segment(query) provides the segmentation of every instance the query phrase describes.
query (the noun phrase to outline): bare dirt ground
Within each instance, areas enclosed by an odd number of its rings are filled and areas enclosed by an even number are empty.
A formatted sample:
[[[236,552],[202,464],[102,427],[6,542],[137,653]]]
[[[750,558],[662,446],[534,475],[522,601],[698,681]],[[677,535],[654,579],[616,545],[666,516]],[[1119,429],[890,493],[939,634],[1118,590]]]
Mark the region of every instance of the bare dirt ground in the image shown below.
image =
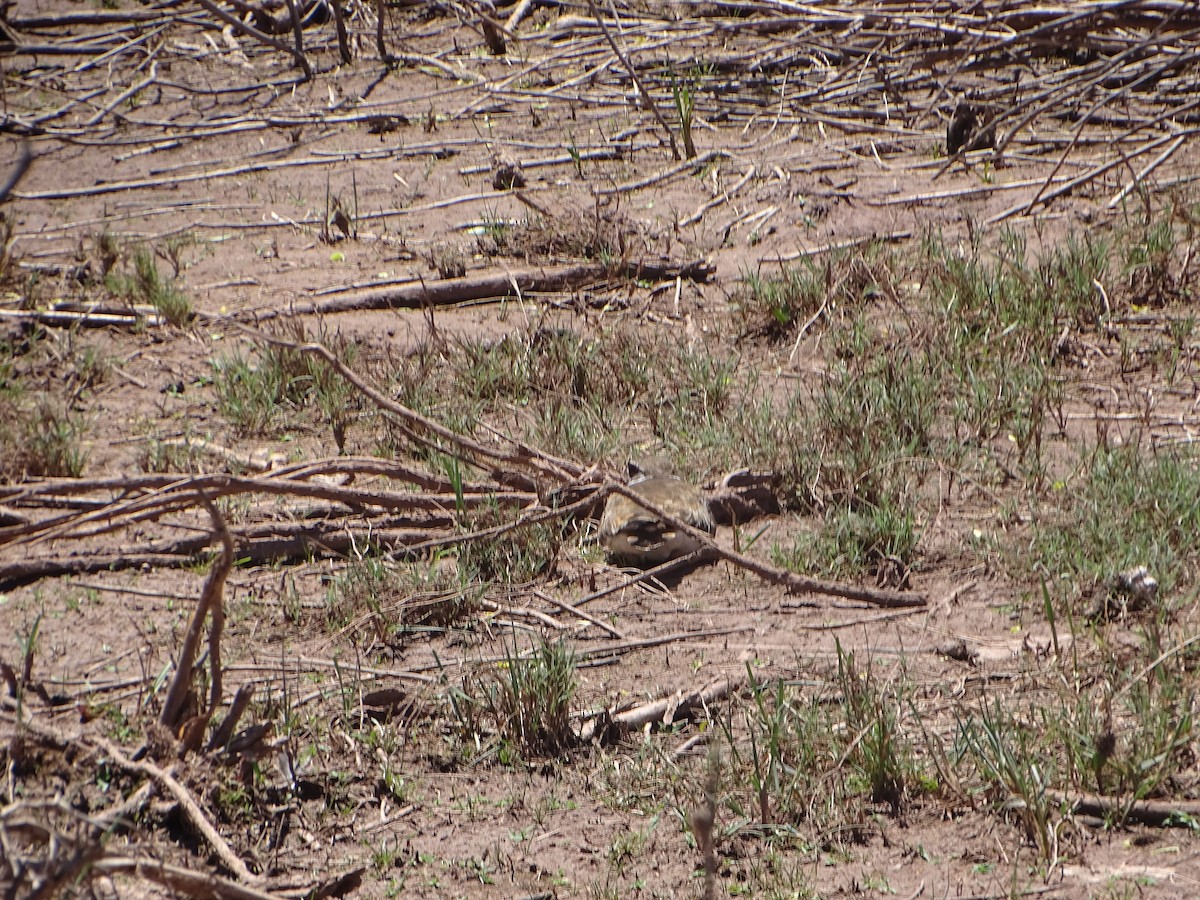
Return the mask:
[[[1195,12],[1169,3],[1078,4],[1078,9],[692,3],[498,8],[507,52],[490,51],[478,4],[387,5],[380,61],[373,8],[347,7],[350,62],[341,62],[332,20],[303,30],[308,79],[289,53],[219,22],[207,7],[21,1],[6,10],[2,172],[34,159],[4,204],[0,614],[2,803],[0,873],[15,895],[618,897],[634,896],[1179,897],[1200,889],[1194,696],[1195,472],[1185,452],[1199,425],[1192,296]],[[810,575],[925,599],[900,609],[786,589],[729,560],[704,565],[654,589],[605,563],[586,516],[481,538],[477,532],[566,503],[643,451],[672,455],[688,479],[709,487],[740,466],[770,475],[780,510],[718,531],[717,544],[761,562]],[[204,497],[213,497],[237,548],[224,592],[219,724],[238,688],[251,686],[241,744],[180,752],[188,717],[158,724],[201,586],[222,570]],[[997,353],[974,382],[932,378],[934,419],[899,451],[880,432],[926,401],[887,388],[958,325]],[[385,397],[477,443],[471,451],[378,404],[295,353],[282,387],[262,383],[273,359],[265,334],[324,342]],[[548,692],[512,688],[528,655],[571,649],[576,682],[563,723],[533,727],[512,706],[549,704]],[[893,508],[914,535],[903,550],[875,539],[855,561],[830,524]],[[1093,615],[1118,573],[1143,563],[1162,584],[1146,608]],[[957,264],[998,259],[1019,242],[1020,274],[981,264],[980,306],[939,289]],[[996,133],[978,149],[947,157],[947,126],[966,97]],[[1091,450],[1134,460],[1123,500],[1097,500]],[[816,277],[816,300],[774,303],[753,286],[793,270]],[[1107,243],[1080,286],[1044,260],[1091,239]],[[862,394],[837,432],[821,399],[857,383],[881,386],[892,406]],[[1052,298],[1040,351],[1005,296]],[[663,697],[677,701],[635,728],[603,727],[609,717]],[[1027,368],[1048,374],[1038,388],[963,388]],[[206,643],[188,713],[202,715],[214,671]],[[492,274],[509,286],[459,303],[452,292]],[[711,801],[714,871],[705,879],[703,812]],[[869,457],[851,472],[847,442],[855,431]],[[725,682],[733,688],[701,704],[687,695]],[[191,884],[162,863],[211,879]]]

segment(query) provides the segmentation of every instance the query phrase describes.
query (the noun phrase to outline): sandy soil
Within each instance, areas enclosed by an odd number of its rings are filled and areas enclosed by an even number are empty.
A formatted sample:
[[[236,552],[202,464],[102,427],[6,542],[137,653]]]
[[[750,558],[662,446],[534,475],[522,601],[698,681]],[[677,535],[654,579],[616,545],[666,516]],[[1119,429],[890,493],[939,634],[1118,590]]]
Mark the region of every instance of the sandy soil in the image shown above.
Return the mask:
[[[837,122],[811,97],[812,73],[780,92],[754,91],[762,72],[747,62],[793,46],[773,29],[760,33],[700,7],[628,10],[622,39],[643,67],[670,59],[681,73],[709,64],[729,85],[698,92],[694,131],[701,167],[682,166],[586,11],[538,7],[503,57],[494,57],[460,5],[391,8],[386,36],[408,63],[385,71],[376,58],[370,10],[350,18],[354,62],[339,65],[332,23],[304,32],[316,76],[307,82],[283,54],[210,24],[200,7],[179,7],[160,23],[47,25],[20,28],[26,43],[141,41],[106,60],[20,53],[5,60],[5,122],[0,171],[15,164],[25,132],[36,159],[3,208],[14,235],[6,310],[106,298],[101,281],[76,278],[78,265],[99,266],[102,231],[126,247],[145,242],[192,300],[198,317],[189,327],[47,328],[38,364],[21,371],[34,390],[62,397],[87,347],[113,362],[105,380],[76,392],[90,479],[139,477],[151,442],[197,435],[243,454],[276,450],[295,462],[339,455],[333,434],[316,416],[299,417],[281,441],[239,435],[214,404],[212,360],[251,349],[254,315],[424,280],[455,262],[464,276],[556,266],[581,254],[489,243],[489,226],[538,218],[550,233],[617,235],[626,260],[710,261],[707,282],[614,280],[499,302],[295,317],[311,330],[358,341],[357,369],[377,379],[393,361],[434,340],[500,339],[548,322],[586,334],[614,326],[736,359],[785,391],[818,384],[829,361],[819,325],[797,343],[746,339],[733,300],[743,276],[836,245],[875,238],[906,243],[934,230],[952,245],[1001,227],[987,220],[1036,195],[1046,177],[1083,172],[1106,152],[1094,141],[1059,165],[1072,123],[1045,116],[1020,134],[1002,162],[946,163],[945,126],[955,104],[902,86],[854,95]],[[635,704],[730,677],[784,678],[814,698],[836,695],[839,644],[884,681],[907,678],[930,729],[952,743],[958,711],[1044,683],[1055,634],[1034,601],[1036,584],[1018,583],[970,550],[973,530],[1002,535],[1015,528],[1002,497],[957,482],[926,529],[910,586],[931,599],[923,610],[884,611],[808,595],[793,596],[726,562],[698,568],[667,591],[626,587],[585,607],[623,637],[583,624],[531,593],[495,589],[487,596],[506,610],[531,607],[554,619],[558,630],[500,611],[432,633],[371,640],[368,612],[344,626],[329,622],[325,598],[343,564],[337,556],[235,568],[226,590],[225,693],[256,683],[252,719],[292,735],[252,763],[247,790],[234,763],[204,755],[175,770],[233,847],[280,894],[363,868],[356,896],[700,896],[703,867],[685,820],[700,794],[705,754],[671,757],[700,727],[684,722],[514,765],[457,751],[437,679],[455,685],[537,631],[568,634],[582,657],[576,712]],[[1200,874],[1193,832],[1063,819],[1063,854],[1047,872],[1012,815],[983,795],[972,804],[945,791],[913,795],[899,811],[864,802],[856,840],[834,840],[803,821],[768,837],[720,812],[718,888],[732,895],[954,897],[1178,897],[1194,893]],[[102,810],[142,782],[131,774],[100,770],[85,737],[103,734],[131,752],[144,743],[160,698],[151,685],[173,662],[206,571],[195,565],[141,567],[8,583],[0,597],[0,658],[19,667],[22,636],[38,628],[34,677],[58,703],[5,707],[7,802],[66,798],[77,810]],[[1151,403],[1158,441],[1189,436],[1197,424],[1195,381],[1165,385],[1157,369],[1121,370],[1118,343],[1093,333],[1074,348],[1092,372],[1071,391],[1062,454],[1093,436],[1103,408],[1111,439],[1134,431]],[[1048,204],[1006,219],[1036,253],[1074,230],[1113,226],[1121,213],[1105,207],[1131,176],[1123,166]],[[140,553],[156,541],[205,535],[207,520],[194,510],[79,539],[0,543],[3,565],[97,551]],[[226,872],[168,803],[155,801],[132,830],[108,838],[107,852]],[[568,603],[624,577],[573,537],[536,589]],[[319,516],[322,508],[252,496],[235,528]],[[380,421],[362,410],[347,429],[345,455],[369,457],[378,451]],[[756,558],[820,517],[789,513],[769,518]],[[63,0],[22,0],[9,13],[14,22],[82,11]],[[401,688],[405,699],[373,725],[358,690]],[[18,714],[67,740],[29,738],[19,767],[10,743]],[[498,158],[520,160],[527,185],[519,192],[492,185]],[[1195,167],[1187,146],[1154,173],[1163,184]],[[303,745],[305,772],[292,786],[276,760]],[[831,62],[828,92],[871,68]],[[110,882],[118,895],[140,896],[157,889],[126,874]],[[981,653],[972,663],[934,651],[962,639]],[[322,223],[334,205],[351,212],[351,236]],[[1129,335],[1165,327],[1134,312],[1121,325]],[[1116,648],[1139,641],[1132,624],[1108,635]],[[364,478],[357,489],[403,490],[381,478]],[[200,453],[194,468],[222,472],[221,461]],[[694,479],[707,483],[725,471],[717,459]],[[646,423],[629,422],[628,444],[646,439]],[[492,424],[519,432],[527,410]],[[814,41],[851,40],[818,28]]]

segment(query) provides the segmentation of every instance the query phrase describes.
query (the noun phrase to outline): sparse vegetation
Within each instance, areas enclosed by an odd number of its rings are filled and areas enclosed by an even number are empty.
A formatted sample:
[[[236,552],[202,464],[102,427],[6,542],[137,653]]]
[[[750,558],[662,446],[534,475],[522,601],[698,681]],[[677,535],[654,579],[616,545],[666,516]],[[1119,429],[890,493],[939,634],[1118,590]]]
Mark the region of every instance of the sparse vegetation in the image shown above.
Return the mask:
[[[212,361],[212,386],[216,395],[217,409],[240,436],[274,435],[308,423],[299,416],[306,408],[315,407],[332,431],[335,443],[343,445],[345,432],[361,402],[357,395],[326,362],[286,347],[267,345],[248,355],[240,350],[218,356]],[[342,360],[350,364],[357,356],[358,348],[355,343],[334,337],[330,340]],[[308,339],[302,328],[294,336],[299,343]]]
[[[963,896],[1166,896],[1197,879],[1200,514],[1195,142],[1188,143],[1199,16],[1189,4],[988,5],[939,7],[933,30],[903,4],[788,8],[707,3],[701,14],[660,4],[514,12],[389,4],[356,8],[354,54],[337,55],[319,3],[296,41],[280,5],[254,21],[312,63],[309,81],[287,71],[297,60],[246,34],[214,53],[204,10],[142,23],[84,12],[24,30],[60,50],[6,56],[7,174],[27,132],[37,158],[0,196],[0,623],[14,623],[0,650],[1,877],[16,894],[202,892],[217,882],[316,896],[738,897],[927,896],[952,883]],[[664,456],[714,497],[718,545],[800,575],[854,583],[860,596],[922,591],[930,606],[880,609],[783,589],[732,558],[656,577],[617,570],[596,539],[586,487],[644,456]],[[230,529],[235,565],[209,612],[205,664],[169,729],[156,723],[199,596],[223,571],[211,541],[217,514]],[[383,396],[470,439],[459,443],[345,380],[319,357],[257,337],[264,326],[297,345],[319,340]],[[562,292],[531,291],[516,273],[569,264],[578,277]],[[495,278],[507,296],[440,305],[448,292]],[[149,885],[174,862],[207,883]],[[506,59],[475,31],[505,31]],[[414,289],[432,278],[465,279],[422,296]]]
[[[88,457],[85,441],[86,424],[82,416],[70,412],[54,400],[44,396],[40,398],[26,398],[20,402],[0,400],[0,480],[13,481],[26,477],[79,477],[83,473]]]
[[[521,653],[511,644],[506,649],[504,659],[496,668],[494,675],[482,674],[469,677],[449,694],[461,740],[471,755],[495,753],[501,763],[512,765],[530,757],[557,754],[573,746],[576,739],[570,723],[573,702],[578,684],[574,652],[566,642],[542,640],[529,653]]]
[[[105,281],[107,288],[113,296],[133,306],[148,305],[168,323],[175,326],[183,326],[192,319],[193,311],[191,300],[171,279],[163,277],[158,270],[153,253],[148,247],[140,246],[134,249],[128,264],[129,271],[120,271],[111,264],[106,270]],[[103,246],[107,247],[106,253],[113,253],[112,239],[102,241]],[[176,277],[179,266],[176,262]]]

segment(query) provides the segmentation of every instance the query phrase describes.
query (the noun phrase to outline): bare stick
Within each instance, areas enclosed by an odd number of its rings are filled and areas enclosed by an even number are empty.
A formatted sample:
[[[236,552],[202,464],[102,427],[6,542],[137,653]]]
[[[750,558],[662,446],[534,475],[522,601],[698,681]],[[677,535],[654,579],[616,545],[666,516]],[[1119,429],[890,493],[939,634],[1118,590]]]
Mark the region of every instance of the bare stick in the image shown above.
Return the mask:
[[[16,505],[82,508],[91,512],[75,512],[44,520],[0,528],[0,546],[16,542],[31,544],[68,536],[90,536],[113,531],[134,523],[199,504],[205,496],[215,497],[245,493],[258,493],[326,500],[352,508],[410,511],[419,510],[435,514],[454,508],[459,499],[454,493],[430,494],[361,490],[320,483],[308,483],[297,479],[265,477],[249,478],[221,475],[175,477],[162,481],[152,476],[141,484],[130,484],[128,490],[150,490],[154,492],[115,503],[92,500],[71,502],[57,492],[55,483],[39,498],[28,493],[14,499]],[[468,508],[494,502],[502,506],[526,506],[537,500],[536,494],[525,492],[490,491],[463,490],[461,500]],[[286,525],[257,534],[295,534]],[[101,522],[96,528],[86,530],[82,527],[92,522]],[[311,534],[321,534],[321,526],[313,525]]]
[[[520,0],[506,21],[505,28],[510,33],[514,31],[522,19],[526,16],[528,12],[533,6],[535,0]]]
[[[12,190],[23,177],[29,168],[33,158],[28,142],[23,140],[18,158],[14,167],[0,189],[0,202],[6,199]]]
[[[102,750],[118,765],[124,770],[146,775],[167,791],[178,802],[186,817],[215,852],[223,865],[243,882],[252,883],[258,879],[249,870],[207,818],[187,789],[175,779],[171,773],[145,760],[133,761],[117,746],[103,737],[94,736],[87,739]]]
[[[722,191],[718,196],[707,201],[700,206],[690,215],[679,222],[680,227],[686,227],[700,221],[706,212],[728,201],[742,189],[756,173],[755,167],[752,163],[737,182],[727,190]]]
[[[1111,815],[1124,816],[1126,820],[1152,826],[1169,827],[1193,827],[1195,818],[1200,816],[1200,800],[1130,800],[1096,794],[1067,792],[1048,789],[1045,794],[1056,803],[1068,806],[1072,813],[1106,818]]]
[[[386,4],[385,0],[376,0],[376,24],[375,33],[378,53],[380,59],[384,64],[389,66],[393,64],[394,60],[388,51],[386,46],[384,32],[384,26],[386,11]]]
[[[752,624],[691,632],[683,632],[595,647],[584,650],[576,650],[576,660],[580,662],[610,657],[680,642],[697,640],[756,630]],[[504,662],[514,657],[510,653],[506,655],[478,658],[461,658],[454,660],[443,660],[417,668],[417,672],[434,671],[440,672],[453,668],[471,665],[488,665]],[[536,651],[532,649],[519,653],[518,658],[527,659]]]
[[[685,695],[679,693],[609,717],[600,716],[587,723],[581,733],[581,740],[589,741],[598,736],[598,731],[616,726],[624,731],[633,730],[650,723],[659,722],[666,724],[678,717],[680,711],[687,713],[698,707],[706,706],[741,689],[745,679],[723,679]]]
[[[236,883],[204,871],[192,871],[149,858],[105,857],[91,864],[93,870],[107,874],[119,874],[139,876],[190,896],[201,898],[218,898],[222,900],[282,900],[281,896]]]
[[[63,310],[0,310],[0,319],[4,319],[46,325],[52,327],[81,328],[120,327],[130,329],[161,326],[166,324],[166,320],[159,315],[121,314],[67,311]]]
[[[312,79],[312,71],[304,51],[303,42],[303,27],[298,9],[295,0],[286,0],[291,20],[295,49],[293,56],[299,61],[308,80]],[[341,0],[333,0],[335,6]]]
[[[331,0],[334,12],[334,19],[340,55],[343,63],[348,64],[352,62],[352,56],[348,42],[348,37],[344,19],[344,12],[340,0]]]
[[[222,544],[221,556],[214,563],[202,592],[208,595],[207,603],[212,620],[209,633],[210,696],[208,708],[204,718],[209,722],[223,700],[223,672],[220,648],[225,616],[224,603],[224,587],[232,567],[234,556],[233,542],[225,521],[211,501],[205,499],[204,504]]]
[[[209,751],[226,747],[238,723],[254,694],[256,689],[256,684],[252,681],[241,685],[235,695],[228,713],[214,732],[207,748]]]
[[[724,158],[729,158],[733,155],[724,150],[711,150],[697,157],[683,162],[678,165],[664,171],[633,182],[629,182],[608,188],[600,188],[595,190],[596,194],[601,196],[622,195],[654,185],[668,180],[686,172],[698,169],[717,159]]]
[[[555,606],[562,611],[567,612],[605,631],[617,639],[624,640],[625,636],[621,631],[573,605],[558,599],[540,590],[534,589],[534,595]]]
[[[1077,187],[1093,180],[1133,158],[1155,149],[1164,144],[1200,133],[1200,128],[1192,128],[1178,134],[1167,135],[1150,141],[1126,156],[1101,164],[1070,180],[1053,190],[1039,193],[1034,200],[1021,202],[987,219],[985,224],[994,225],[1016,214],[1027,214],[1037,204],[1046,205],[1058,197],[1071,192]]]
[[[572,608],[576,609],[594,601],[618,592],[643,582],[651,580],[686,566],[700,562],[704,559],[704,553],[697,551],[685,556],[669,560],[654,567],[640,572],[613,585],[593,592],[581,598],[574,603]]]
[[[308,61],[304,54],[273,37],[268,35],[239,18],[222,9],[212,0],[196,0],[203,8],[233,28],[258,41],[279,51],[292,56],[299,67],[303,70],[307,80],[313,79],[313,73]]]
[[[472,277],[403,284],[290,307],[241,314],[237,317],[262,322],[285,316],[318,315],[377,309],[437,307],[478,300],[501,299],[520,293],[556,292],[619,277],[658,280],[681,278],[705,282],[713,271],[707,262],[697,260],[680,263],[635,262],[610,266],[594,263],[511,271]]]
[[[16,486],[0,486],[0,500],[27,505],[38,505],[38,498],[55,498],[45,505],[63,506],[62,498],[98,492],[125,493],[186,487],[211,491],[218,496],[232,488],[275,493],[291,493],[346,502],[351,505],[369,502],[371,497],[384,498],[378,505],[384,508],[435,508],[446,500],[441,496],[435,501],[427,494],[357,491],[322,482],[310,483],[308,479],[324,475],[379,476],[408,483],[440,495],[453,494],[453,486],[448,478],[435,475],[388,460],[368,457],[328,457],[274,468],[267,477],[251,478],[228,475],[201,475],[190,478],[176,474],[153,474],[138,476],[91,479],[52,478]],[[474,494],[499,494],[503,489],[499,484],[466,482],[461,486],[469,504]],[[416,498],[413,504],[391,504],[386,499],[395,496]],[[534,498],[530,494],[513,495],[513,502],[527,503]],[[193,440],[187,446],[199,449],[210,442]]]
[[[927,605],[927,599],[919,594],[856,586],[806,577],[772,566],[731,550],[727,550],[717,545],[708,533],[696,529],[640,496],[624,484],[608,484],[612,491],[623,495],[656,517],[697,540],[701,547],[697,552],[711,554],[752,572],[770,583],[785,587],[791,593],[814,593],[845,598],[888,608],[922,607]]]
[[[588,0],[588,5],[591,12],[612,49],[625,67],[643,99],[644,105],[650,110],[667,137],[673,157],[677,162],[681,158],[674,135],[662,115],[653,99],[639,77],[635,68],[627,56],[615,41],[607,24],[601,15],[593,0]]]
[[[204,502],[213,521],[214,531],[221,539],[223,550],[207,576],[177,659],[175,672],[159,718],[160,723],[173,732],[181,725],[179,718],[187,695],[191,689],[193,669],[205,620],[214,607],[222,605],[224,585],[233,562],[233,544],[223,520],[206,497]],[[212,667],[211,675],[214,691],[220,691],[220,667],[219,658],[210,660]],[[218,629],[217,614],[214,610],[214,630]]]
[[[1121,203],[1124,198],[1139,185],[1159,166],[1178,150],[1185,141],[1185,137],[1181,136],[1145,167],[1108,202],[1106,208],[1111,210]]]

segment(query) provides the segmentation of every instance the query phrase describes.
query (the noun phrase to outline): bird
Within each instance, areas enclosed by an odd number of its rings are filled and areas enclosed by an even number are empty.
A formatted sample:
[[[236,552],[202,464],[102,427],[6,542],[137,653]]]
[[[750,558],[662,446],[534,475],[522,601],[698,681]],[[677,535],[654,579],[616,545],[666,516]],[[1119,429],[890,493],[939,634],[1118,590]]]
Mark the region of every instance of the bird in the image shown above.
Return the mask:
[[[626,496],[614,493],[609,497],[600,521],[599,541],[607,549],[610,559],[617,564],[652,567],[686,555],[700,548],[700,541],[663,521]],[[665,460],[654,459],[629,463],[630,485],[632,492],[681,521],[709,534],[715,534],[715,523],[706,498],[697,487],[674,476],[672,468]]]

